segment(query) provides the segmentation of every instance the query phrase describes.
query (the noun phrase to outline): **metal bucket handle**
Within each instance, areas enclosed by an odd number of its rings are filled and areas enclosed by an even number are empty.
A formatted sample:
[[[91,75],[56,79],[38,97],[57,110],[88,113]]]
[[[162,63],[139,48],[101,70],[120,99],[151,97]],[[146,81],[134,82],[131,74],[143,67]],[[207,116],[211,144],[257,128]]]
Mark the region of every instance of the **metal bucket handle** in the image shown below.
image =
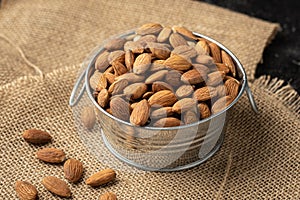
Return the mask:
[[[85,78],[86,70],[84,70],[76,82],[74,86],[70,97],[69,104],[72,107],[76,105],[81,98],[84,93],[86,85],[85,81],[84,83],[83,80],[84,76]],[[258,113],[258,109],[251,91],[248,85],[248,81],[246,79],[245,84],[245,90],[252,108],[255,113]],[[76,92],[79,88],[79,86],[83,81],[83,84],[77,97],[76,96]]]

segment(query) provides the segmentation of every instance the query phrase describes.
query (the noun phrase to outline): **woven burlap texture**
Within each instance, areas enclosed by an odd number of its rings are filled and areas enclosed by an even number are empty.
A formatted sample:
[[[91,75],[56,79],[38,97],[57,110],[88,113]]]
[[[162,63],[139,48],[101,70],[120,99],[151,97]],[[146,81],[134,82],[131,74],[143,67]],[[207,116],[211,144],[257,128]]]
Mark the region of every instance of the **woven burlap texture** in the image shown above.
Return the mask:
[[[258,79],[251,86],[254,94],[257,98],[257,103],[260,110],[259,114],[253,113],[245,94],[238,102],[231,117],[223,146],[215,155],[202,165],[189,170],[171,173],[141,172],[137,173],[118,171],[117,180],[107,186],[94,189],[86,185],[83,180],[78,184],[70,184],[73,199],[98,199],[99,195],[106,191],[113,191],[118,195],[118,199],[134,199],[138,200],[147,199],[299,199],[299,132],[300,128],[299,97],[294,95],[292,100],[290,88],[282,89],[282,85],[266,79]],[[22,131],[29,128],[39,128],[50,132],[54,139],[52,143],[44,146],[62,148],[66,153],[68,158],[76,158],[84,162],[85,170],[84,179],[96,171],[110,166],[105,166],[87,152],[76,132],[72,111],[68,106],[68,99],[79,67],[74,66],[48,74],[43,79],[39,77],[22,78],[0,88],[1,125],[0,130],[0,199],[16,199],[14,184],[16,180],[27,180],[37,186],[39,193],[40,199],[60,199],[48,192],[41,184],[41,179],[47,175],[53,175],[63,179],[62,165],[51,165],[38,161],[35,157],[35,152],[42,147],[28,144],[21,137]],[[111,155],[105,159],[113,159],[115,167],[122,164]],[[292,101],[298,103],[292,105]],[[290,104],[288,108],[285,104]]]
[[[39,67],[45,73],[50,72],[55,69],[81,63],[90,51],[108,37],[139,26],[144,23],[153,21],[168,25],[183,25],[194,31],[205,34],[221,42],[235,53],[244,65],[250,79],[254,78],[255,65],[260,61],[264,47],[273,37],[279,25],[267,22],[204,3],[184,0],[168,1],[140,1],[136,0],[120,1],[91,0],[87,1],[65,1],[55,0],[51,1],[39,0],[31,0],[29,1],[6,1],[0,12],[0,52],[1,56],[0,63],[0,85],[6,84],[19,77],[26,75],[33,75],[40,74],[25,62],[24,57],[32,64]],[[23,57],[19,51],[23,50]]]

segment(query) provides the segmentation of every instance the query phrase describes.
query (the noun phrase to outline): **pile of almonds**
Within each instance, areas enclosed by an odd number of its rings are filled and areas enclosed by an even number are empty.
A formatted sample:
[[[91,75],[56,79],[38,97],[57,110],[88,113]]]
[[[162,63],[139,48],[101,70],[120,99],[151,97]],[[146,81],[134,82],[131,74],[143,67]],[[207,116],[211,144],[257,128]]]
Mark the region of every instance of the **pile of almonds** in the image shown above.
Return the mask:
[[[44,148],[39,150],[36,154],[37,158],[47,163],[53,163],[55,164],[64,163],[63,169],[65,178],[71,183],[75,183],[79,182],[82,177],[84,168],[82,163],[78,160],[71,158],[65,161],[66,157],[65,153],[61,150],[56,148]],[[71,191],[68,185],[65,181],[53,176],[47,176],[42,179],[42,184],[46,189],[55,194],[61,197],[71,197]],[[85,183],[93,187],[97,187],[105,184],[112,181],[116,178],[116,172],[113,170],[108,168],[98,172],[86,179]],[[33,200],[38,199],[38,192],[35,186],[26,181],[17,181],[15,185],[15,189],[18,196],[22,200]],[[28,143],[39,145],[49,143],[52,139],[51,135],[47,132],[35,129],[30,129],[23,132],[23,137]],[[115,194],[111,192],[107,192],[99,197],[99,200],[116,200],[117,198]]]
[[[104,49],[98,56],[95,62],[95,71],[90,80],[90,85],[94,92],[95,98],[99,105],[109,113],[118,118],[138,126],[170,127],[193,123],[219,112],[228,106],[238,95],[240,83],[237,79],[237,73],[235,64],[230,56],[216,44],[205,39],[196,36],[186,28],[177,26],[171,27],[164,27],[160,24],[154,23],[147,23],[138,28],[134,34],[112,39],[105,43]]]

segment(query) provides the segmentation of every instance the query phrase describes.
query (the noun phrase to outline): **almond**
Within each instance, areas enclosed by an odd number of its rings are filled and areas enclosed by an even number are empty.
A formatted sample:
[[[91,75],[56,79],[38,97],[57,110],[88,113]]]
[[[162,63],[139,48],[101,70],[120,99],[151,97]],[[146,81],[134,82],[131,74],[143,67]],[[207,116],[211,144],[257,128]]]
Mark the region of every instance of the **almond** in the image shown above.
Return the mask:
[[[113,67],[111,66],[107,68],[104,72],[105,73],[114,73]]]
[[[68,159],[64,164],[63,168],[64,172],[64,175],[66,179],[73,183],[79,181],[82,176],[83,172],[83,165],[79,160],[73,159]]]
[[[239,81],[235,80],[237,79],[232,78],[227,80],[226,81],[224,85],[226,89],[226,94],[232,97],[233,99],[236,98],[239,92],[239,85],[240,85]]]
[[[183,57],[179,55],[173,55],[170,57],[166,60],[165,59],[164,65],[165,65],[173,69],[178,70],[182,70],[182,71],[190,69],[191,65],[190,61]]]
[[[137,103],[137,104],[134,108],[131,114],[130,118],[130,122],[133,124],[140,126],[142,126],[146,124],[148,120],[150,112],[150,107],[148,101],[145,99],[144,99]]]
[[[116,77],[117,82],[119,80],[120,80],[124,79],[128,81],[129,83],[142,82],[145,78],[144,76],[135,74],[136,73],[127,73],[125,74],[124,74],[120,76]]]
[[[155,35],[147,35],[143,36],[137,40],[138,42],[144,46],[146,46],[148,42],[156,42],[157,40]]]
[[[138,42],[131,41],[127,41],[124,46],[124,49],[127,53],[127,51],[131,51],[133,53],[143,53],[144,49],[143,45]]]
[[[184,27],[180,26],[173,26],[173,28],[171,28],[175,31],[173,32],[176,32],[184,36],[189,39],[196,40],[198,39],[191,31]]]
[[[38,150],[36,154],[37,158],[45,162],[52,163],[60,163],[64,161],[65,159],[65,154],[62,150],[54,148],[44,148],[42,149]]]
[[[221,97],[226,96],[226,87],[222,84],[220,85],[219,85],[216,87],[214,88],[216,88],[218,97]]]
[[[172,106],[177,100],[177,99],[174,93],[168,90],[161,90],[163,91],[159,91],[151,96],[148,101],[149,101],[150,106],[154,105],[167,106]]]
[[[107,192],[105,193],[99,197],[99,200],[117,200],[117,196],[113,193],[111,192]]]
[[[211,113],[209,108],[207,104],[205,103],[199,103],[198,105],[198,109],[200,113],[200,119],[204,119],[210,117]]]
[[[165,78],[166,82],[173,86],[178,86],[182,84],[181,79],[181,73],[178,72],[180,71],[175,70],[171,70],[173,71],[169,71],[166,75]]]
[[[91,186],[93,187],[97,187],[101,185],[105,184],[112,181],[116,178],[116,172],[114,170],[110,169],[105,169],[103,170],[98,172],[89,177],[85,182],[86,184]]]
[[[91,76],[89,81],[90,85],[90,87],[94,90],[96,90],[98,83],[99,80],[102,75],[102,73],[97,70],[95,70],[95,71],[92,76]]]
[[[197,103],[195,99],[189,98],[186,98],[182,99],[178,101],[174,104],[172,108],[173,110],[173,112],[175,112],[179,114],[185,112],[189,110],[195,110],[196,105]]]
[[[152,119],[156,119],[168,117],[173,115],[174,113],[172,109],[172,107],[163,107],[158,109],[157,109],[151,112],[150,118]]]
[[[118,62],[114,62],[113,65],[112,65],[116,76],[119,76],[126,73],[127,71],[127,69],[122,63]]]
[[[116,76],[114,74],[110,73],[106,72],[108,73],[104,73],[104,75],[108,83],[111,84],[115,81]]]
[[[25,130],[22,135],[26,142],[28,142],[34,144],[44,144],[49,143],[52,139],[51,135],[48,133],[44,131],[35,129],[28,129],[30,130]]]
[[[53,176],[46,176],[48,177],[44,177],[42,181],[42,184],[46,189],[55,194],[62,197],[69,197],[71,196],[71,192],[66,182],[60,179]]]
[[[106,76],[107,75],[103,74],[101,75],[96,88],[96,91],[101,91],[101,90],[106,88],[107,86],[107,81]]]
[[[126,79],[122,79],[117,81],[116,81],[111,85],[110,86],[108,90],[109,93],[113,95],[119,94],[123,92],[124,88],[128,86],[128,81]]]
[[[88,129],[92,129],[94,126],[96,121],[96,117],[94,112],[94,108],[91,106],[87,106],[83,107],[83,108],[81,112],[81,121],[84,126]]]
[[[153,56],[159,59],[163,59],[163,60],[167,59],[170,55],[171,51],[163,44],[151,42],[148,42],[146,48],[150,50]]]
[[[194,98],[198,100],[199,101],[205,101],[210,99],[216,96],[217,96],[217,92],[215,88],[207,86],[205,87],[204,87],[197,89],[194,93]]]
[[[139,102],[135,102],[135,103],[130,104],[131,109],[133,110],[136,106],[138,103]]]
[[[197,56],[197,52],[194,47],[193,47],[186,45],[183,45],[175,47],[173,51],[171,52],[171,56],[172,55],[176,54],[181,56],[183,57],[187,57],[192,58],[196,56]]]
[[[166,60],[155,60],[151,65],[150,69],[148,70],[151,72],[162,70],[169,68],[163,64],[165,61]]]
[[[195,46],[195,49],[199,55],[209,55],[210,53],[210,49],[206,41],[200,40],[200,42],[199,40]]]
[[[226,74],[230,72],[229,68],[224,64],[222,63],[216,63],[216,68],[217,66],[218,71],[222,71]]]
[[[214,62],[213,58],[207,55],[198,55],[195,59],[195,60],[198,64],[202,64],[209,67],[212,66],[214,66]]]
[[[95,63],[95,69],[99,70],[100,72],[104,72],[109,65],[108,56],[109,58],[110,53],[106,51],[105,51],[100,54],[99,55],[96,60]]]
[[[148,99],[155,93],[150,91],[148,92],[147,92],[141,97],[144,99]]]
[[[162,80],[168,72],[168,70],[162,70],[158,71],[149,76],[145,81],[146,84],[151,84],[156,81]]]
[[[161,43],[164,42],[168,41],[169,37],[172,32],[172,29],[168,27],[166,27],[162,29],[157,38],[157,41]]]
[[[170,127],[179,126],[181,125],[181,121],[179,119],[172,117],[168,117],[166,118],[162,118],[157,121],[152,125],[155,127]]]
[[[106,107],[109,101],[109,94],[107,90],[106,89],[102,89],[104,90],[101,90],[97,97],[97,101],[99,105],[103,108]]]
[[[38,197],[38,192],[35,186],[29,183],[30,182],[22,181],[16,181],[15,186],[15,190],[16,192],[18,197],[22,200],[36,200]]]
[[[214,43],[210,43],[209,45],[211,54],[215,62],[216,63],[220,63],[222,62],[221,57],[221,51],[219,47],[219,46]]]
[[[193,64],[193,68],[199,71],[203,71],[206,75],[207,74],[210,72],[210,69],[206,66],[202,64]]]
[[[225,73],[222,71],[215,71],[217,72],[213,72],[209,74],[208,73],[208,78],[206,82],[206,85],[210,86],[214,86],[218,85],[223,82],[223,78],[225,77]]]
[[[140,54],[136,59],[133,65],[133,72],[137,74],[142,74],[150,67],[151,63],[151,55],[147,53],[142,53],[144,54]]]
[[[184,45],[188,45],[186,40],[180,35],[178,33],[174,33],[170,35],[169,40],[170,43],[173,48],[177,47],[178,46]]]
[[[104,46],[104,48],[108,50],[109,51],[117,50],[122,49],[123,49],[123,47],[126,41],[126,39],[122,38],[114,38],[116,39],[112,39],[108,41],[107,42]]]
[[[134,55],[132,51],[131,50],[127,50],[129,51],[126,51],[125,56],[125,64],[127,68],[128,71],[131,71],[133,67],[134,59]]]
[[[190,70],[184,73],[181,77],[181,81],[186,82],[184,83],[196,84],[206,81],[207,77],[206,73],[204,71],[196,70],[198,69],[194,69]]]
[[[199,121],[199,119],[198,115],[194,112],[190,110],[189,110],[183,114],[183,120],[185,124],[189,124],[194,123],[198,121]]]
[[[190,85],[183,85],[179,87],[176,91],[176,93],[175,93],[178,98],[182,98],[190,96],[194,91],[193,87]]]
[[[141,35],[153,34],[157,34],[163,29],[162,25],[161,25],[157,23],[149,23],[145,24],[140,27],[136,30],[136,34]]]
[[[137,99],[143,96],[143,95],[147,90],[147,85],[143,83],[134,83],[128,86],[124,89],[124,94],[131,99]]]
[[[108,60],[110,64],[113,64],[115,62],[124,63],[125,61],[125,52],[122,50],[117,50],[112,52],[111,52],[108,57]]]
[[[161,81],[157,81],[153,83],[152,86],[152,91],[155,93],[162,90],[169,90],[173,92],[173,90],[172,86],[167,83]]]
[[[130,115],[131,109],[131,108],[128,102],[119,97],[114,97],[110,102],[110,107],[112,115],[113,115],[118,118],[125,121],[128,121]]]
[[[224,96],[226,97],[222,97],[215,102],[212,106],[212,110],[211,108],[213,114],[215,114],[221,111],[227,107],[233,100],[234,99],[230,96]]]
[[[234,63],[231,57],[223,50],[222,49],[221,54],[222,60],[225,65],[227,65],[230,70],[231,74],[232,72],[233,77],[236,77],[236,68]]]

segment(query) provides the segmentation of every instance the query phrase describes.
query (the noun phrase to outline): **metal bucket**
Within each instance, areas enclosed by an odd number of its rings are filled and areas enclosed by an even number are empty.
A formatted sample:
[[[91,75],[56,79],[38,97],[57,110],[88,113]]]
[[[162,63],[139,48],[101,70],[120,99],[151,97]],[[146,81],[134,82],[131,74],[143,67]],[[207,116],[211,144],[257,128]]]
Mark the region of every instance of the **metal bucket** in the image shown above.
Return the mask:
[[[218,42],[206,36],[194,32],[194,35],[204,38],[216,44],[230,55],[235,63],[237,68],[237,73],[241,83],[241,87],[238,95],[230,105],[222,111],[207,118],[192,124],[174,127],[138,127],[119,119],[108,113],[98,105],[93,96],[92,91],[89,85],[89,80],[94,71],[94,66],[97,56],[103,51],[102,47],[96,49],[91,55],[88,60],[86,68],[77,81],[73,89],[69,102],[70,106],[74,106],[79,100],[86,90],[90,100],[95,107],[97,118],[102,128],[101,132],[103,141],[112,154],[121,160],[131,165],[144,170],[153,171],[175,171],[193,167],[202,163],[212,156],[220,147],[222,143],[230,114],[234,106],[242,95],[245,90],[254,111],[257,112],[257,108],[247,82],[247,78],[244,70],[238,59],[228,49]],[[84,84],[76,98],[76,93],[82,80]],[[130,32],[116,37],[125,37],[134,32]]]

